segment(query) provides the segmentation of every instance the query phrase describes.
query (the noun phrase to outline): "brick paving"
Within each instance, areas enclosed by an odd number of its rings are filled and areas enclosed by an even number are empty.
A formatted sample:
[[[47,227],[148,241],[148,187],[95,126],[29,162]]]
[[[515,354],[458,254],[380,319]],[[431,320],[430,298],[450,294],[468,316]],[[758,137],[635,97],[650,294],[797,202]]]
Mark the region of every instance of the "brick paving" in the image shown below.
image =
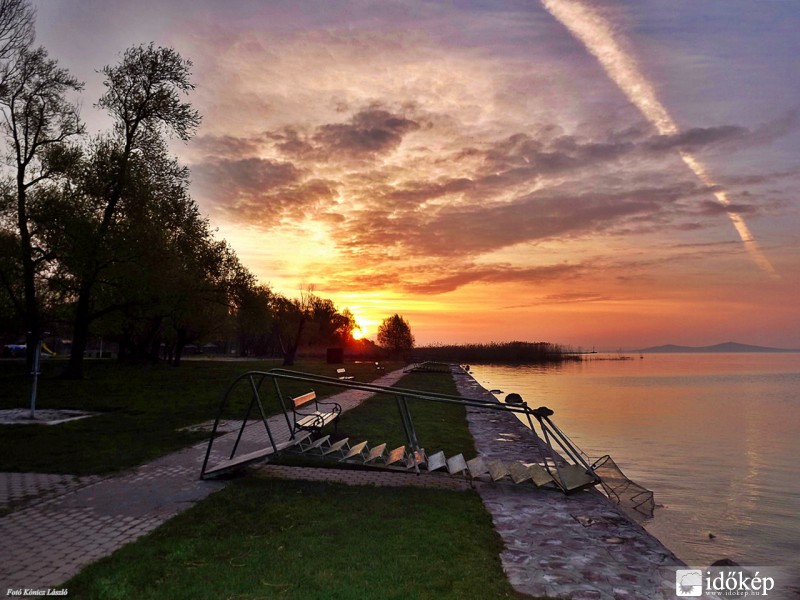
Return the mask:
[[[378,471],[368,471],[305,467],[293,467],[271,464],[269,463],[258,467],[258,472],[261,476],[309,481],[322,481],[339,483],[358,486],[368,485],[384,487],[419,487],[461,491],[486,484],[477,481],[473,486],[465,479],[444,477],[440,474],[394,472]]]
[[[1,473],[0,478],[0,514],[6,513],[35,499],[42,500],[55,496],[62,495],[99,481],[103,477],[99,476],[80,477],[73,475],[29,473]]]

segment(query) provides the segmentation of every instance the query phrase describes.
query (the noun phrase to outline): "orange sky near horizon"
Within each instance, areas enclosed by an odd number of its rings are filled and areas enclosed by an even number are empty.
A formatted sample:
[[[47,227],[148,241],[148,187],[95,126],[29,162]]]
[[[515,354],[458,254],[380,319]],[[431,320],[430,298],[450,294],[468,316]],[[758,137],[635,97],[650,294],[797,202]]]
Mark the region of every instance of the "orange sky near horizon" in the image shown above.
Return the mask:
[[[736,23],[719,7],[673,6],[650,1],[601,5],[635,89],[646,82],[670,116],[670,127],[659,126],[613,76],[614,65],[603,64],[539,3],[310,2],[216,3],[181,0],[134,9],[84,0],[85,13],[38,1],[40,41],[87,82],[87,95],[100,89],[94,70],[114,60],[110,50],[149,40],[174,47],[193,62],[197,88],[189,98],[204,117],[196,138],[173,148],[191,169],[192,195],[258,280],[291,297],[307,287],[353,312],[366,337],[374,339],[380,320],[397,312],[409,320],[418,344],[526,340],[602,349],[637,348],[667,343],[705,345],[727,341],[800,348],[800,218],[796,194],[800,182],[799,79],[792,57],[800,53],[793,23],[800,25],[800,12],[774,5],[757,9],[738,2]],[[731,214],[745,223],[777,276],[770,276],[743,243]],[[89,25],[98,33],[89,47],[74,32]],[[686,154],[702,165],[703,178],[687,166]]]

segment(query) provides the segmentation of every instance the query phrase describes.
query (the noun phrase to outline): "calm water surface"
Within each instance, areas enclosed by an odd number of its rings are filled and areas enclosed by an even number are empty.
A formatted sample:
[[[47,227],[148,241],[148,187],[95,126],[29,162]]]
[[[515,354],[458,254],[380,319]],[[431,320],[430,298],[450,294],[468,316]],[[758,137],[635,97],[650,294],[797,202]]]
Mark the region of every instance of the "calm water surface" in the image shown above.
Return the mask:
[[[556,412],[552,420],[593,458],[609,453],[630,478],[655,492],[656,504],[663,505],[644,526],[691,566],[704,566],[725,556],[745,565],[800,566],[800,353],[782,354],[686,354],[634,355],[631,360],[612,360],[615,356],[591,355],[585,361],[557,366],[471,366],[474,377],[486,388],[520,393],[531,407],[548,406]]]

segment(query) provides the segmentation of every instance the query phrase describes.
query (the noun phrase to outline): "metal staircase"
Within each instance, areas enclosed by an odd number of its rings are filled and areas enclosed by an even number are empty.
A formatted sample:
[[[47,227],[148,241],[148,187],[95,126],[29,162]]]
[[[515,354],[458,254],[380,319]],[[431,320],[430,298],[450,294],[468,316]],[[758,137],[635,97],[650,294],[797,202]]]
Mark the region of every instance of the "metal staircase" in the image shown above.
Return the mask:
[[[334,461],[369,468],[420,473],[425,472],[470,480],[518,484],[527,484],[558,489],[567,494],[599,484],[600,480],[581,454],[549,419],[552,412],[545,408],[531,409],[522,402],[503,404],[493,400],[482,400],[339,379],[279,369],[246,373],[233,382],[224,395],[208,446],[201,473],[203,479],[215,477],[260,461],[267,461],[283,454],[296,454],[326,462]],[[533,418],[538,421],[544,435],[543,453],[530,462],[493,460],[479,456],[467,461],[461,453],[448,458],[442,450],[429,454],[419,445],[407,399],[459,404],[480,409],[510,412],[525,415],[533,431]],[[367,441],[351,442],[349,438],[334,439],[329,435],[313,435],[308,431],[293,431],[287,407],[292,404],[284,399],[279,382],[305,382],[320,386],[329,386],[391,395],[395,398],[408,444],[389,450],[386,443],[371,445]],[[210,464],[214,445],[221,443],[217,435],[220,421],[233,390],[243,384],[250,392],[250,403],[230,452],[214,449],[215,464]],[[288,428],[288,440],[274,433],[267,418],[262,401],[266,391],[261,389],[264,381],[271,381]],[[553,449],[553,442],[557,443],[570,462]],[[251,420],[250,416],[256,409],[261,418]]]
[[[472,480],[511,483],[516,484],[531,483],[538,487],[546,486],[559,487],[556,480],[548,469],[553,469],[554,465],[527,464],[517,461],[486,460],[479,456],[467,461],[461,453],[448,458],[442,450],[429,455],[422,449],[412,452],[405,445],[387,451],[387,444],[383,443],[370,447],[367,441],[352,444],[348,438],[333,441],[328,434],[313,440],[307,438],[285,450],[287,454],[294,454],[326,461],[335,461],[386,470],[433,473]],[[571,484],[576,485],[583,479],[588,484],[595,481],[579,467],[570,472]],[[562,472],[568,467],[564,463]]]

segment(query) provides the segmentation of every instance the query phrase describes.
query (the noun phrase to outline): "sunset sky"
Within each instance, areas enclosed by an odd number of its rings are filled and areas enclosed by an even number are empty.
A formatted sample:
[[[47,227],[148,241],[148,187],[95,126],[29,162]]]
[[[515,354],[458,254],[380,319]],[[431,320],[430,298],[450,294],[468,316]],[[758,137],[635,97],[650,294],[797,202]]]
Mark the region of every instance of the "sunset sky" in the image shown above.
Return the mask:
[[[171,46],[192,61],[196,89],[189,99],[204,117],[196,138],[173,149],[191,169],[193,196],[246,266],[275,290],[294,297],[304,285],[352,311],[370,338],[383,318],[398,311],[409,320],[418,343],[528,340],[610,349],[671,343],[701,345],[730,341],[798,348],[800,344],[800,4],[786,0],[613,0],[583,4],[574,0],[439,2],[425,1],[37,0],[37,42],[86,83],[82,113],[91,132],[109,125],[93,106],[102,91],[100,67],[116,63],[125,47],[145,42]]]

